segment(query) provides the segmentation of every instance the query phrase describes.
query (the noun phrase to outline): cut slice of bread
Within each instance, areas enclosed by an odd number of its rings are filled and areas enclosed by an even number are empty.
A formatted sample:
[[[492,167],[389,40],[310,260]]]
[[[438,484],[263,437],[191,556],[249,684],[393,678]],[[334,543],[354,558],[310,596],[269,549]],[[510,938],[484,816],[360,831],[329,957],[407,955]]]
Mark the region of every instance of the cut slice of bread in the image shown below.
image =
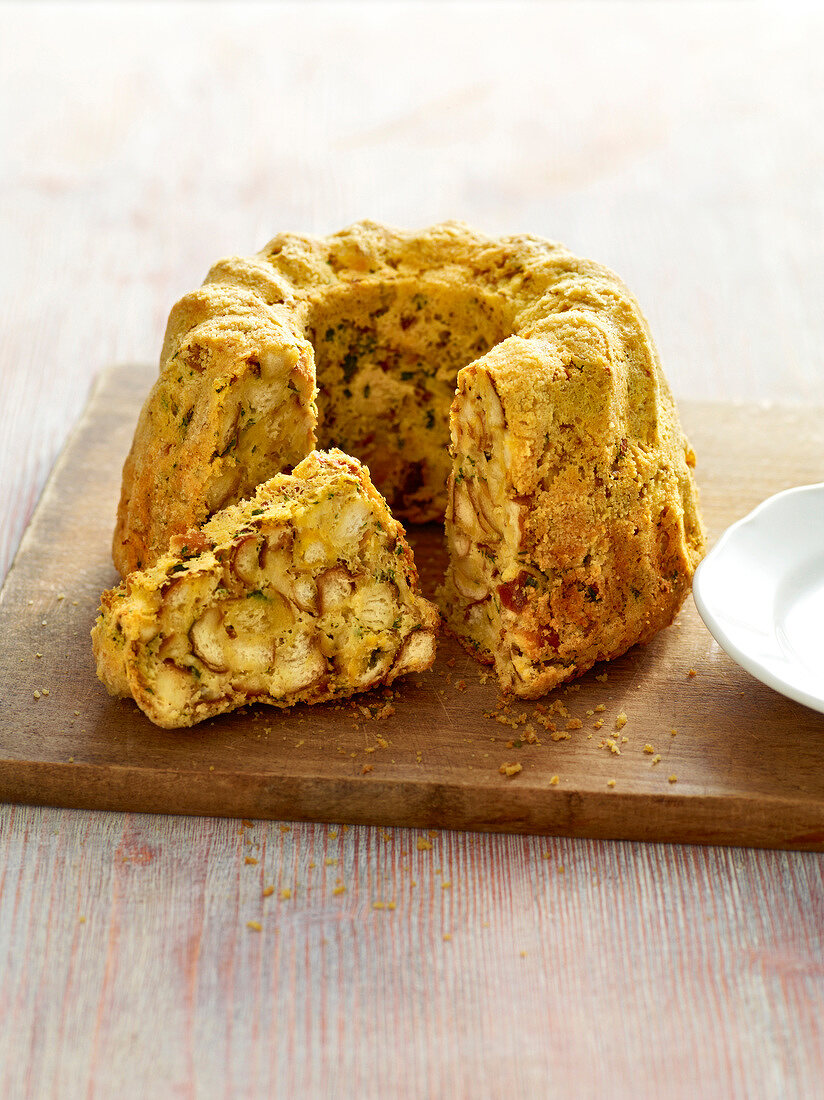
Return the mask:
[[[112,695],[132,697],[152,721],[165,728],[185,727],[249,703],[267,703],[282,707],[299,702],[314,703],[388,684],[404,673],[428,669],[434,661],[439,614],[417,591],[417,572],[401,524],[393,518],[362,464],[338,451],[311,453],[288,475],[278,475],[259,487],[253,497],[218,513],[203,527],[173,538],[170,550],[147,571],[131,573],[118,587],[103,594],[100,615],[92,632],[98,675]]]

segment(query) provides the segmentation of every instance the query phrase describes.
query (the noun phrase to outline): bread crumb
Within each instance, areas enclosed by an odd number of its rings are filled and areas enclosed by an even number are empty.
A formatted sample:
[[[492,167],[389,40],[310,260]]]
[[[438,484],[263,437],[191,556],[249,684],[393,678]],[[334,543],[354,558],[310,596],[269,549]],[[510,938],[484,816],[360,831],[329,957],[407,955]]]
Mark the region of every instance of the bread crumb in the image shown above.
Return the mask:
[[[262,930],[262,925],[260,922],[253,920],[247,922],[247,928],[254,931],[261,932]]]
[[[661,754],[655,754],[652,759],[651,763],[653,766],[659,763],[661,759]]]
[[[334,829],[330,830],[328,835],[332,838],[336,838],[338,835],[338,831]]]
[[[35,700],[39,700],[41,696],[40,692],[36,689],[33,693],[33,697]]]
[[[373,771],[373,764],[364,764],[362,767],[362,774],[366,774]]]
[[[273,885],[266,886],[262,892],[262,897],[269,897],[273,895],[275,890],[274,884]]]
[[[444,943],[445,942],[451,941],[451,937],[452,938],[450,933],[445,933],[443,936]]]
[[[627,723],[628,719],[626,714],[622,710],[617,717],[615,723],[615,728],[618,730],[622,730]]]
[[[677,731],[674,727],[670,731],[670,735],[673,737],[677,736]]]
[[[606,683],[608,679],[608,675],[605,671],[605,673],[599,674],[595,677],[596,681],[603,683]]]
[[[325,866],[336,866],[338,863],[338,859],[335,857],[327,857],[325,860]]]
[[[432,844],[424,838],[418,837],[416,846],[418,851],[427,851],[432,850]]]
[[[650,744],[645,744],[644,747],[643,752],[647,754],[652,754],[655,752],[654,747]]]
[[[607,781],[607,786],[611,788],[614,788],[616,784],[616,780],[615,779],[611,779]]]
[[[601,704],[596,705],[595,710],[596,713],[601,713],[605,712],[606,708],[605,704],[601,703]]]
[[[611,753],[617,755],[621,755],[621,751],[615,741],[611,738],[607,738],[605,742],[605,746],[608,747]]]
[[[596,731],[597,730],[601,729],[603,725],[603,719],[599,719],[594,723],[593,727]]]
[[[291,826],[287,824],[281,824],[279,827],[280,832],[284,834],[291,832]]]
[[[441,884],[442,889],[446,890],[451,888],[451,881],[443,881]]]
[[[291,889],[287,888],[282,888],[279,894],[280,900],[289,900],[292,898],[292,894]]]
[[[574,730],[581,729],[583,724],[581,720],[577,718],[571,718],[567,721],[566,728],[568,730]]]
[[[522,771],[522,765],[519,763],[502,763],[499,768],[499,773],[511,778]]]
[[[82,923],[81,924],[86,922],[86,918],[85,915],[82,915],[78,917],[78,923]]]
[[[332,891],[333,895],[340,895],[346,892],[346,887],[343,885],[339,885],[334,887]]]
[[[694,678],[697,676],[697,672],[694,668],[690,668],[687,674],[688,679],[689,678]]]
[[[245,865],[258,865],[258,859],[254,857],[250,856],[246,856],[244,861]]]
[[[527,952],[525,950],[521,950],[520,953],[520,957],[524,958],[527,956]]]
[[[546,851],[541,854],[542,855],[542,859],[547,860],[551,859],[551,853],[547,851]]]
[[[672,784],[676,783],[677,781],[677,777],[675,774],[671,774],[668,778],[668,782]]]
[[[565,866],[561,863],[558,867],[558,873],[561,874],[565,874]]]
[[[551,777],[549,781],[550,785],[558,785],[559,781],[559,776],[556,774]]]

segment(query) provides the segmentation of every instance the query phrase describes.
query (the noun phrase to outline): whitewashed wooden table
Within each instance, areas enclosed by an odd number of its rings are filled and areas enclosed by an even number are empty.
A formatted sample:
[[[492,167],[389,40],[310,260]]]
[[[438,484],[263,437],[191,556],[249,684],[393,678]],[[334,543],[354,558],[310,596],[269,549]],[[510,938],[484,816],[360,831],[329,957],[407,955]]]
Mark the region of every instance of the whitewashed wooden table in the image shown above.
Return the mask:
[[[647,310],[675,393],[693,398],[821,404],[824,337],[824,72],[819,61],[824,19],[816,8],[744,4],[314,4],[0,6],[0,572],[5,574],[49,470],[100,369],[114,362],[156,360],[168,308],[223,254],[254,251],[279,230],[329,232],[365,215],[409,227],[458,216],[490,232],[536,232],[619,269]],[[423,852],[410,830],[177,818],[4,806],[0,810],[0,1097],[697,1097],[813,1097],[824,1091],[824,861],[810,854],[438,833]]]

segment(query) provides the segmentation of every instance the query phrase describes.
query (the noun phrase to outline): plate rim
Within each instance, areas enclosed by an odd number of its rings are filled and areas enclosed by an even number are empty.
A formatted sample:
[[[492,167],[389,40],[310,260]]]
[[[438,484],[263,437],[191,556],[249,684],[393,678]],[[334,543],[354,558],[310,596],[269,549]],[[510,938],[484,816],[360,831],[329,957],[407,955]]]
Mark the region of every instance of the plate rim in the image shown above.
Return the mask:
[[[819,493],[824,495],[824,481],[810,484],[791,487],[774,494],[762,501],[748,513],[727,527],[716,543],[699,564],[693,578],[693,599],[699,614],[710,633],[726,653],[743,668],[757,679],[779,693],[819,712],[824,713],[824,681],[820,694],[811,693],[785,680],[770,668],[741,648],[730,636],[714,612],[711,600],[707,602],[703,578],[716,564],[728,552],[730,543],[742,529],[752,525],[780,502],[790,497]]]

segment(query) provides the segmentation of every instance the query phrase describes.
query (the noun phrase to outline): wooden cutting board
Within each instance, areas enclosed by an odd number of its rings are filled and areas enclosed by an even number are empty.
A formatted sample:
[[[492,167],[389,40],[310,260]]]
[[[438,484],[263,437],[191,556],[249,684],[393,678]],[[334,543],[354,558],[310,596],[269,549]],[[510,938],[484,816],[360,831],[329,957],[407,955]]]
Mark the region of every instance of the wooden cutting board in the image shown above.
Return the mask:
[[[508,725],[488,715],[499,705],[495,681],[450,638],[442,639],[435,670],[397,683],[390,699],[373,692],[351,703],[279,710],[260,706],[180,733],[155,728],[130,701],[111,700],[96,678],[89,639],[100,592],[117,580],[108,554],[122,466],[138,411],[153,376],[146,368],[120,367],[104,374],[51,477],[0,596],[0,799],[72,807],[469,829],[824,850],[824,716],[785,699],[749,676],[719,650],[689,601],[676,623],[651,643],[591,672],[573,687],[553,694],[567,713],[554,713],[555,741],[535,704],[515,704],[502,713]],[[696,451],[704,512],[713,538],[766,496],[792,485],[824,480],[824,417],[809,410],[684,404],[682,417]],[[430,526],[411,533],[425,590],[431,592],[443,569],[442,531]],[[498,771],[503,763],[523,765],[511,779]],[[395,712],[379,718],[372,715],[388,702]],[[531,726],[541,743],[523,743]]]

